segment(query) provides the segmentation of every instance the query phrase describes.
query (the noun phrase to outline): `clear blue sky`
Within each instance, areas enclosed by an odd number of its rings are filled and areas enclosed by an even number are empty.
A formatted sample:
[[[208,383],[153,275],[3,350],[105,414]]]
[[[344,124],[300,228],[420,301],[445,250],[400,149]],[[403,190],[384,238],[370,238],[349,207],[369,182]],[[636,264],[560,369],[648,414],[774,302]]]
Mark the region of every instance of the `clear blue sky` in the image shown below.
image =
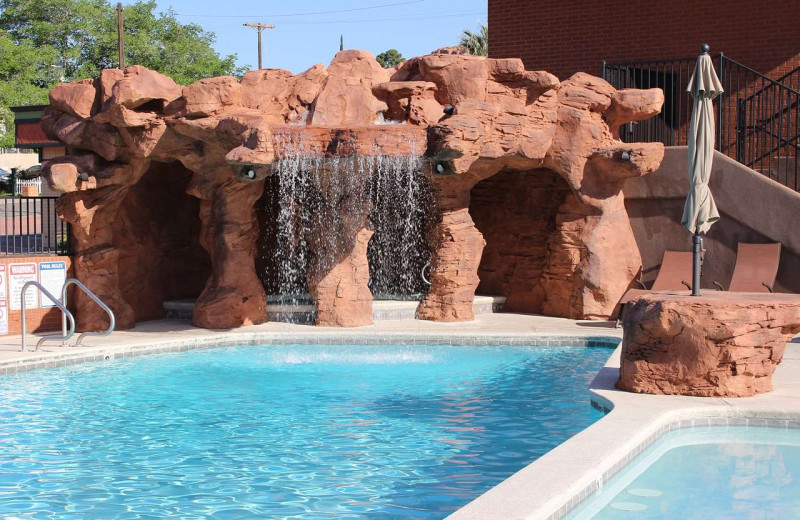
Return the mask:
[[[339,36],[343,35],[345,49],[363,49],[377,54],[394,47],[407,58],[428,53],[438,47],[457,44],[462,29],[477,30],[478,24],[487,22],[487,0],[327,0],[275,1],[257,2],[242,0],[157,0],[160,12],[172,7],[182,23],[196,23],[216,34],[215,48],[222,55],[237,54],[237,65],[257,66],[257,29],[241,26],[245,22],[272,24],[277,28],[263,31],[263,66],[267,68],[282,68],[298,73],[317,63],[328,64],[339,48]]]

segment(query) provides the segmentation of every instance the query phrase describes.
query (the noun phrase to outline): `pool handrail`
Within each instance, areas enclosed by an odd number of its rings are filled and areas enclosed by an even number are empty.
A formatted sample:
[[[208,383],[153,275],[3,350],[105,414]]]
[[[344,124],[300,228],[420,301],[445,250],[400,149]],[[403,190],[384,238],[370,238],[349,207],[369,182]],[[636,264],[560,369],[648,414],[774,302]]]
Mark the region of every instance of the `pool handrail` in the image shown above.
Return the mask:
[[[65,280],[62,290],[62,301],[65,307],[67,304],[67,290],[70,285],[76,285],[100,307],[108,314],[110,322],[107,330],[103,331],[89,331],[81,333],[74,345],[79,347],[84,337],[88,335],[107,336],[114,332],[115,326],[115,316],[112,310],[98,297],[87,287],[81,282],[73,277]],[[66,336],[66,330],[67,326],[66,322],[67,318],[62,313],[62,331]],[[68,338],[66,338],[62,342],[62,347]]]
[[[62,336],[57,336],[51,335],[40,338],[36,345],[35,350],[38,350],[42,343],[49,340],[60,340],[63,344],[73,336],[75,331],[75,320],[73,315],[66,307],[66,302],[63,303],[56,298],[39,283],[32,280],[25,283],[21,290],[21,330],[22,336],[21,343],[21,351],[26,351],[27,343],[27,331],[26,312],[25,295],[28,288],[32,285],[36,287],[62,311]],[[69,319],[69,331],[66,324]]]

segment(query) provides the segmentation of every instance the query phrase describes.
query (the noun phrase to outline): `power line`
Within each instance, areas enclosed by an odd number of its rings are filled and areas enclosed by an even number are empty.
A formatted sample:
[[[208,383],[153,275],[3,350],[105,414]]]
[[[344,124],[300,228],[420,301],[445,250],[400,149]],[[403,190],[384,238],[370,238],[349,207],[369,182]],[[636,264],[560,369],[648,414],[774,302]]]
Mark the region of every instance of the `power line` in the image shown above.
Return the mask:
[[[280,17],[291,17],[306,16],[326,14],[333,14],[376,9],[420,3],[427,1],[425,0],[410,0],[406,1],[372,6],[335,10],[295,13],[274,14],[264,15],[237,15],[195,14],[173,13],[178,16],[195,17],[228,18],[256,18],[269,17],[273,18]]]
[[[353,19],[323,20],[309,20],[283,21],[281,25],[307,25],[320,24],[343,23],[383,22],[394,21],[419,20],[446,18],[453,18],[478,15],[484,15],[487,13],[481,9],[477,11],[470,11],[455,13],[424,14],[407,16],[406,14],[402,18],[394,17],[369,18]]]

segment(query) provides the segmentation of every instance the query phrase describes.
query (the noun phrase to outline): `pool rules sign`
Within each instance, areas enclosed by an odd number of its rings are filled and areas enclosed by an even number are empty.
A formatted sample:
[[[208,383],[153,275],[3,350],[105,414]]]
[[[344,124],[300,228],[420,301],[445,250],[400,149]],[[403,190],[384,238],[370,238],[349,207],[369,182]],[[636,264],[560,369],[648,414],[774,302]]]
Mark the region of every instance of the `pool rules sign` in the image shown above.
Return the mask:
[[[56,261],[52,262],[39,262],[39,281],[42,286],[56,298],[60,301],[62,288],[66,280],[66,263],[63,261]],[[41,298],[40,305],[43,309],[57,306],[47,297],[41,292]]]

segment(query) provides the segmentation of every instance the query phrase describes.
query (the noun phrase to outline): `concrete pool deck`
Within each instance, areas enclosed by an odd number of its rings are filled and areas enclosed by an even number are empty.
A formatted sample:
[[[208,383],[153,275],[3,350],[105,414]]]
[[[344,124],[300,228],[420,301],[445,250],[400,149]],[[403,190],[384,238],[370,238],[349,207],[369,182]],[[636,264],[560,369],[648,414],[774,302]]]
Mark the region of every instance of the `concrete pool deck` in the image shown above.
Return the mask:
[[[579,321],[531,315],[497,313],[476,315],[475,321],[446,323],[409,319],[378,321],[373,325],[354,328],[320,327],[274,322],[228,330],[210,330],[193,327],[187,322],[179,320],[160,320],[139,323],[134,329],[118,331],[107,337],[86,336],[81,347],[61,347],[57,341],[47,341],[38,352],[33,350],[41,335],[28,335],[28,351],[20,353],[21,335],[0,337],[0,374],[35,368],[59,366],[98,359],[133,356],[149,352],[184,350],[228,344],[252,344],[260,342],[362,343],[379,342],[449,343],[453,342],[501,344],[506,341],[512,344],[528,343],[543,337],[548,342],[536,341],[540,344],[566,344],[574,338],[597,338],[598,342],[614,345],[619,342],[623,331],[607,321]],[[76,342],[77,333],[70,342]]]
[[[798,428],[800,437],[800,339],[800,335],[791,342],[773,378],[775,391],[747,398],[708,398],[633,394],[614,389],[619,364],[619,347],[593,381],[589,391],[594,405],[609,412],[604,418],[510,477],[449,517],[453,520],[558,519],[596,490],[667,430],[696,425],[750,425]],[[349,329],[316,327],[275,322],[225,331],[199,329],[177,319],[145,322],[130,330],[114,332],[110,337],[87,336],[82,347],[62,347],[56,342],[45,343],[40,351],[20,352],[21,336],[8,336],[0,338],[0,374],[162,352],[178,351],[232,344],[293,343],[345,344],[350,343],[436,343],[565,345],[570,344],[615,346],[623,333],[610,322],[578,321],[538,316],[501,313],[480,315],[472,322],[440,323],[416,320],[382,321],[370,326]],[[33,348],[39,336],[30,335],[28,345]]]

